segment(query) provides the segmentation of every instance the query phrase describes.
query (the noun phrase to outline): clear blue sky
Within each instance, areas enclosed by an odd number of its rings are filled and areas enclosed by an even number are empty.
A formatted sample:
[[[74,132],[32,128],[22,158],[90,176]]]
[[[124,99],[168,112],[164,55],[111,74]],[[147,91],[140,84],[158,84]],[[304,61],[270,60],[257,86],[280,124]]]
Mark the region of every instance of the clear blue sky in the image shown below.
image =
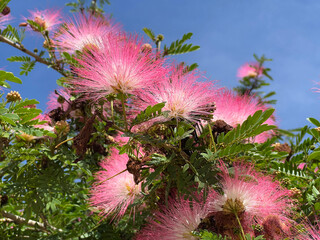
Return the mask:
[[[183,60],[190,64],[195,62],[199,64],[199,70],[206,72],[207,77],[212,80],[218,80],[220,85],[231,88],[237,85],[236,71],[245,62],[253,61],[253,52],[259,55],[263,54],[274,60],[266,65],[272,69],[271,74],[274,79],[270,89],[277,92],[276,116],[281,128],[287,129],[299,127],[309,123],[305,120],[308,116],[320,119],[320,93],[313,93],[312,88],[318,86],[314,83],[320,81],[320,1],[282,0],[249,0],[243,1],[203,0],[199,1],[189,0],[164,0],[160,1],[150,0],[111,0],[111,5],[105,8],[106,12],[113,15],[114,20],[122,25],[125,30],[143,35],[142,28],[147,27],[152,29],[156,34],[161,33],[166,37],[164,43],[169,44],[180,37],[185,33],[194,32],[191,42],[202,47],[198,51],[180,56],[177,60]],[[34,98],[40,101],[39,107],[44,110],[46,106],[47,96],[49,92],[54,90],[56,86],[55,81],[60,75],[43,65],[37,64],[36,69],[30,73],[28,77],[20,76],[24,84],[20,86],[13,83],[13,90],[19,90],[23,97]],[[68,8],[64,8],[64,4],[69,1],[57,0],[12,0],[10,4],[12,14],[15,18],[12,25],[17,26],[21,19],[28,14],[28,10],[36,9],[41,10],[54,7],[63,9],[68,15]],[[0,67],[19,75],[19,63],[9,63],[5,58],[21,53],[7,45],[0,43],[1,52]],[[33,33],[28,32],[25,43],[26,47],[30,49],[42,45],[42,39]]]

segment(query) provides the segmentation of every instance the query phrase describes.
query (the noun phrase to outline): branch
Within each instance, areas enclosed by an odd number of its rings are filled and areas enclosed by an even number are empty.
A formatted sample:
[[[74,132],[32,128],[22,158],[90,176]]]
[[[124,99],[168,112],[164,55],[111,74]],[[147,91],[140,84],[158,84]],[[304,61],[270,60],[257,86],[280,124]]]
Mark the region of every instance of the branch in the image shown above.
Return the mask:
[[[6,219],[10,219],[17,224],[25,224],[33,227],[38,228],[45,231],[49,231],[48,230],[45,225],[45,224],[32,220],[27,220],[24,218],[10,213],[6,211],[1,211],[1,215]],[[64,231],[48,224],[46,225],[51,228],[53,231],[57,231],[61,232]]]
[[[3,42],[10,45],[11,46],[27,54],[32,57],[38,62],[49,66],[60,73],[61,74],[66,77],[67,77],[67,74],[63,72],[62,68],[61,70],[57,65],[52,65],[52,63],[42,58],[38,55],[33,52],[29,51],[28,49],[24,48],[24,46],[13,42],[10,40],[0,35],[0,42]]]

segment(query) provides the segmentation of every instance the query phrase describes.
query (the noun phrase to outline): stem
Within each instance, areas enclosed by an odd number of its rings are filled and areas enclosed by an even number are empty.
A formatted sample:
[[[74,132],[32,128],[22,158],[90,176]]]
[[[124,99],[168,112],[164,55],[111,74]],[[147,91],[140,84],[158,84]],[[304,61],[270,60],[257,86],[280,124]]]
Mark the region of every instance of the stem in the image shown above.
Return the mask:
[[[48,30],[47,32],[46,30],[43,34],[44,38],[48,41],[49,50],[48,48],[49,51],[48,52],[50,56],[50,57],[54,58],[55,61],[57,61],[57,59],[54,48],[50,47],[52,46],[52,42],[49,36]]]
[[[111,107],[111,118],[114,125],[114,101],[112,100],[110,101]]]
[[[38,62],[49,66],[53,69],[57,71],[61,74],[66,77],[68,76],[67,74],[63,72],[63,69],[60,69],[59,66],[55,65],[54,65],[50,62],[44,59],[38,55],[33,52],[28,50],[29,49],[23,48],[25,47],[21,44],[12,42],[12,41],[0,35],[0,42],[3,42],[25,53],[32,57]]]
[[[211,139],[210,144],[210,148],[211,150],[211,146],[212,144],[214,148],[214,152],[216,152],[217,151],[216,146],[212,132],[211,126],[209,120],[207,126],[208,124],[208,126]]]
[[[119,175],[127,171],[127,169],[125,169],[120,172],[100,182],[100,184],[101,184]]]
[[[121,101],[123,110],[123,114],[125,125],[125,130],[128,131],[128,126],[126,114],[125,107],[125,95],[123,94],[121,94]]]
[[[234,213],[240,228],[243,239],[244,240],[246,239],[243,228],[242,227],[240,220],[237,213],[236,212]]]
[[[180,138],[179,140],[179,151],[183,150],[182,149],[182,143]],[[178,133],[178,131],[179,123],[177,117],[176,119],[176,129]]]
[[[62,145],[63,144],[74,139],[75,138],[70,138],[68,139],[67,139],[61,142],[57,145],[55,146],[55,150],[56,149]]]
[[[48,230],[45,225],[45,224],[32,220],[27,220],[24,218],[10,213],[6,211],[1,211],[0,214],[6,218],[10,219],[17,224],[25,224],[33,227],[38,228],[45,231],[49,231]],[[53,231],[57,231],[62,232],[64,231],[48,224],[47,226],[51,228]]]
[[[158,41],[157,43],[157,47],[156,51],[157,53],[160,52],[161,48],[160,50],[161,46],[161,41]]]

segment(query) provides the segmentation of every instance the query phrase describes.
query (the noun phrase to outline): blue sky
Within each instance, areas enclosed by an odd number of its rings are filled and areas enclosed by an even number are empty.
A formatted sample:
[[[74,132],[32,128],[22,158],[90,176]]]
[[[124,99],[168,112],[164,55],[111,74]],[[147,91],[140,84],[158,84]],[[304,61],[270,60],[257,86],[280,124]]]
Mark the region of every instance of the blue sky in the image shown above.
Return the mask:
[[[242,1],[204,0],[200,1],[184,0],[164,0],[160,1],[148,0],[111,0],[111,5],[105,8],[106,12],[113,15],[114,20],[122,25],[125,30],[143,35],[142,28],[147,27],[152,29],[156,34],[161,33],[165,36],[164,44],[168,45],[173,41],[179,39],[184,33],[193,32],[191,42],[202,47],[198,51],[183,55],[177,58],[190,64],[195,62],[199,64],[199,69],[206,73],[207,78],[219,81],[219,85],[231,88],[238,84],[236,74],[239,67],[246,62],[253,61],[253,53],[274,59],[265,66],[272,68],[270,73],[274,79],[269,89],[277,92],[276,116],[281,128],[288,129],[300,127],[308,123],[305,118],[312,117],[320,119],[320,93],[313,93],[312,88],[317,87],[316,82],[320,82],[320,2],[315,0],[306,1],[298,0],[250,0]],[[21,76],[23,82],[21,86],[13,84],[13,90],[18,90],[24,98],[35,98],[40,102],[39,107],[44,110],[46,106],[47,96],[49,92],[54,90],[56,86],[56,79],[60,77],[55,71],[37,63],[36,68],[27,77]],[[64,8],[64,4],[69,1],[55,0],[25,0],[21,1],[12,0],[10,4],[12,14],[15,18],[12,25],[17,26],[23,17],[28,15],[28,10],[36,9],[41,10],[54,7],[62,9],[68,15],[68,8]],[[20,55],[20,52],[0,42],[1,54],[0,67],[19,75],[19,63],[10,63],[4,59],[11,56]],[[29,50],[42,45],[43,40],[34,33],[28,32],[24,44]]]

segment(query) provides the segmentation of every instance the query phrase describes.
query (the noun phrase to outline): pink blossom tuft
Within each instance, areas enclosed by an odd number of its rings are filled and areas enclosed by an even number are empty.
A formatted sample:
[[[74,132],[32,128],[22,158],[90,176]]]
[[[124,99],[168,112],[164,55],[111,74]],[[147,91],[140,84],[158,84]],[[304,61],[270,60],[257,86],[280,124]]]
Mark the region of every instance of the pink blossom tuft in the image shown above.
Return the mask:
[[[252,96],[244,95],[245,96],[240,96],[233,92],[228,90],[224,90],[219,92],[215,95],[214,100],[216,105],[216,109],[213,115],[213,121],[222,120],[233,127],[235,127],[239,124],[242,124],[249,116],[254,114],[257,110],[266,110],[267,108],[266,106],[258,103],[257,99]],[[265,142],[269,138],[273,137],[273,131],[268,131],[260,134],[256,136],[252,141],[259,143]],[[272,125],[276,124],[272,117],[268,118],[264,124]]]
[[[222,160],[219,167],[222,172],[220,175],[222,179],[221,183],[223,194],[215,197],[209,205],[211,213],[220,213],[231,214],[239,210],[238,214],[248,221],[252,224],[256,222],[261,225],[266,217],[273,215],[279,217],[280,220],[286,220],[290,212],[290,202],[288,197],[290,193],[288,189],[283,189],[278,182],[272,181],[272,178],[258,173],[254,170],[252,165],[239,164],[235,164],[233,174],[231,175]]]
[[[54,45],[58,48],[63,52],[68,52],[72,54],[76,51],[81,51],[87,48],[95,47],[99,48],[103,46],[102,42],[105,35],[115,33],[119,33],[120,29],[119,25],[115,25],[109,18],[108,20],[101,17],[97,17],[90,15],[88,16],[84,14],[78,14],[74,16],[74,20],[70,19],[68,22],[61,26],[55,36],[54,41]]]
[[[320,224],[318,223],[317,222],[316,226],[312,226],[311,223],[306,223],[305,226],[305,230],[300,236],[299,234],[299,239],[304,240],[320,240]]]
[[[54,29],[57,25],[61,23],[61,11],[59,10],[55,10],[48,9],[44,10],[39,10],[31,11],[30,9],[30,15],[27,19],[31,20],[38,24],[42,27],[43,30],[47,30],[50,31]]]
[[[127,154],[119,155],[118,150],[112,149],[111,155],[104,160],[100,164],[103,169],[96,174],[96,185],[93,186],[91,190],[91,197],[90,199],[91,205],[97,207],[101,211],[101,215],[107,217],[113,214],[113,219],[118,219],[122,217],[125,213],[129,205],[133,203],[136,198],[140,195],[141,185],[140,182],[137,186],[134,181],[133,175],[127,171],[123,172],[127,167],[126,165],[129,159]]]
[[[237,77],[241,78],[250,77],[260,77],[262,75],[263,71],[263,67],[259,67],[259,63],[245,63],[245,64],[241,66],[238,70]]]
[[[160,239],[169,240],[188,239],[193,240],[199,239],[191,233],[196,230],[203,219],[207,216],[208,212],[208,208],[201,198],[199,201],[191,200],[186,200],[182,197],[181,197],[177,199],[169,198],[168,208],[163,207],[162,209],[154,214],[154,219],[144,228],[141,231],[135,238],[137,240],[156,240]]]
[[[162,111],[168,111],[168,118],[185,119],[191,121],[199,121],[201,116],[212,116],[214,108],[213,96],[216,90],[214,83],[209,81],[198,81],[202,78],[200,75],[194,72],[185,73],[180,70],[176,70],[173,66],[169,75],[164,79],[138,93],[138,101],[134,103],[138,107],[140,111],[145,109],[148,106],[165,102],[165,105]]]
[[[56,92],[51,92],[49,95],[49,100],[47,103],[47,110],[50,111],[59,107],[62,107],[65,112],[68,108],[70,104],[68,102],[71,96],[71,95],[68,89],[64,88],[61,88],[57,90],[58,94],[54,93]],[[65,100],[62,104],[58,102],[59,95],[60,96],[62,96]]]
[[[32,120],[34,120],[38,119],[40,121],[44,121],[46,122],[41,124],[35,125],[33,126],[36,128],[38,128],[46,130],[53,132],[54,132],[54,127],[50,126],[51,121],[50,117],[46,114],[41,114],[39,115]]]
[[[12,18],[11,15],[1,15],[0,13],[0,29],[4,29],[9,22]]]
[[[78,60],[81,66],[82,67],[75,67],[74,72],[78,77],[75,79],[71,79],[71,81],[74,85],[75,91],[84,94],[88,99],[95,100],[103,98],[107,95],[112,93],[116,94],[120,93],[125,94],[130,94],[147,87],[162,79],[164,74],[163,61],[161,58],[156,59],[154,55],[150,52],[142,52],[141,49],[143,42],[135,37],[129,37],[123,36],[120,41],[119,38],[112,35],[107,35],[104,39],[101,51],[85,51]]]

